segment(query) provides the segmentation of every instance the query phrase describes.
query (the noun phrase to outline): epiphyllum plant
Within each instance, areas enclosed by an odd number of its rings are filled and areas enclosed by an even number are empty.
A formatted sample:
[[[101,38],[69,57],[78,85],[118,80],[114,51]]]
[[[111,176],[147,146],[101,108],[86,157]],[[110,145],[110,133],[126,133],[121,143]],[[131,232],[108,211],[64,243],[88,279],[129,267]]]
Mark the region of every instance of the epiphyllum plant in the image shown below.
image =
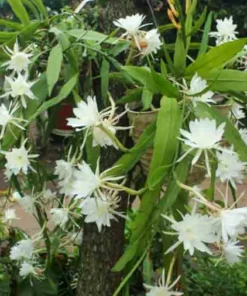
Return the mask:
[[[163,274],[158,284],[152,283],[144,284],[146,295],[183,295],[177,285],[180,276],[175,274],[174,265],[183,254],[177,251],[178,245],[192,256],[199,252],[205,252],[215,260],[225,260],[230,264],[240,261],[244,253],[240,242],[247,226],[247,208],[235,208],[242,195],[231,205],[229,195],[235,196],[238,185],[244,180],[247,160],[246,147],[246,130],[241,125],[241,120],[244,116],[247,73],[227,68],[227,64],[238,57],[243,50],[247,39],[237,39],[237,30],[232,18],[217,21],[217,31],[209,31],[212,15],[205,12],[195,21],[196,0],[186,1],[185,10],[178,0],[169,0],[168,16],[173,24],[156,28],[146,21],[146,17],[138,13],[114,21],[118,34],[109,36],[85,29],[73,14],[69,14],[78,28],[74,31],[66,27],[67,14],[61,15],[61,24],[58,17],[49,17],[42,3],[36,6],[45,21],[30,23],[30,35],[26,42],[26,31],[21,31],[19,40],[12,40],[13,34],[7,35],[8,47],[3,46],[3,68],[5,72],[5,82],[1,95],[0,119],[1,133],[1,155],[5,163],[5,173],[10,185],[7,195],[8,200],[19,204],[25,212],[33,215],[40,225],[40,231],[31,237],[18,230],[9,247],[8,255],[18,274],[31,290],[38,280],[52,289],[56,284],[45,281],[57,254],[74,241],[81,242],[81,226],[85,223],[94,223],[99,233],[106,227],[111,228],[113,220],[130,219],[127,212],[119,208],[122,190],[130,195],[139,195],[141,202],[140,209],[131,223],[132,228],[125,252],[113,268],[114,272],[130,270],[113,296],[117,296],[132,274],[152,248],[153,238],[158,231],[164,237],[165,245],[161,255],[164,259]],[[74,115],[67,119],[68,125],[74,128],[75,132],[63,156],[57,160],[52,171],[45,168],[28,134],[28,127],[39,115],[67,98],[71,94],[75,101]],[[128,148],[117,139],[120,132],[133,127],[121,125],[120,120],[127,110],[122,113],[118,112],[117,103],[144,102],[146,110],[156,104],[157,120],[146,129],[135,146]],[[102,95],[95,96],[94,89],[79,86],[82,79],[78,79],[83,62],[89,68],[93,59],[101,63]],[[154,148],[148,176],[142,188],[138,188],[134,181],[127,182],[129,171],[134,170],[141,156],[150,147]],[[125,78],[123,85],[128,87],[126,96],[116,102],[108,92],[109,77],[115,77],[110,69]],[[211,185],[203,191],[191,186],[189,179],[191,170],[195,166],[206,171]],[[100,152],[110,147],[120,150],[123,154],[114,166],[100,170]],[[12,205],[6,202],[1,221],[4,236],[8,236],[9,230],[19,218]],[[222,94],[234,101],[230,114],[221,115],[216,108],[215,94]],[[176,44],[165,44],[163,30],[170,29],[177,30]],[[217,182],[224,183],[226,190],[222,197],[224,205],[216,199]],[[204,22],[202,42],[193,44],[193,35],[201,29]],[[120,66],[115,52],[126,55],[125,66]],[[209,36],[217,38],[216,47],[209,47],[207,43]],[[29,17],[16,13],[24,25],[29,24]],[[83,1],[76,11],[80,11],[87,1]],[[54,183],[54,190],[49,189],[50,180]],[[11,1],[15,13],[19,10]],[[169,270],[166,281],[164,270]],[[194,59],[189,55],[192,47]],[[87,96],[80,90],[86,89]],[[26,6],[20,4],[24,12]]]

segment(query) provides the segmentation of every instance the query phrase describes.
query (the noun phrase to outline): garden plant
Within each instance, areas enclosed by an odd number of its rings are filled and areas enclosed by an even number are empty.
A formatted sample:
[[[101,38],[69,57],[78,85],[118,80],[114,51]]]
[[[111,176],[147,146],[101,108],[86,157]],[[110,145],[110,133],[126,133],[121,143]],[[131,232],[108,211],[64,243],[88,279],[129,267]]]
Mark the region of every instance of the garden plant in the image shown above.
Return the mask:
[[[73,9],[66,7],[55,13],[47,9],[42,0],[8,0],[12,18],[0,19],[0,72],[1,76],[0,109],[0,155],[3,174],[9,189],[1,191],[0,244],[0,295],[73,295],[98,296],[136,295],[159,296],[200,295],[201,288],[191,289],[191,280],[197,283],[201,277],[188,275],[185,263],[204,256],[212,268],[243,266],[245,259],[244,241],[247,224],[247,207],[239,207],[246,195],[238,191],[238,186],[244,182],[247,162],[247,130],[243,124],[247,99],[247,38],[238,38],[239,30],[232,15],[214,21],[213,14],[206,9],[199,15],[196,0],[166,0],[168,23],[157,24],[154,8],[150,18],[139,11],[110,20],[111,24],[106,26],[107,11],[98,27],[92,18],[100,17],[100,8],[85,0]],[[72,106],[72,114],[66,118],[66,124],[73,131],[60,144],[59,154],[54,161],[48,161],[51,154],[49,148],[59,108],[66,102]],[[19,217],[15,210],[18,204],[28,218],[31,214],[39,225],[39,231],[31,236],[18,226]],[[206,188],[199,187],[204,179],[208,180]],[[172,32],[173,41],[166,41],[166,36]],[[240,291],[246,290],[238,285]]]

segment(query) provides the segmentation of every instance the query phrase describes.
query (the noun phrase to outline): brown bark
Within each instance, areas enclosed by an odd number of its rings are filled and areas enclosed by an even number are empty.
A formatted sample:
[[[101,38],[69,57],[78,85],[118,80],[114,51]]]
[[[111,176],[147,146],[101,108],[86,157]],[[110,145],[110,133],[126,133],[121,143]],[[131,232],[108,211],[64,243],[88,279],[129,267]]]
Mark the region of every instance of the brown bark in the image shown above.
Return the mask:
[[[81,252],[80,266],[77,292],[77,296],[111,296],[121,281],[121,273],[113,273],[111,270],[114,265],[123,253],[124,243],[124,219],[119,218],[118,222],[113,222],[110,228],[104,227],[100,234],[95,224],[84,224],[84,237]],[[134,12],[134,6],[133,1],[119,0],[106,0],[106,7],[101,9],[101,17],[99,23],[101,30],[105,32],[110,32],[113,28],[113,20],[123,17]],[[101,158],[101,166],[102,170],[111,167],[120,155],[116,150],[107,148],[108,149],[102,149]],[[111,85],[109,90],[114,98],[119,98],[122,94],[121,86]],[[120,207],[118,210],[125,213],[127,208],[127,198],[126,194],[121,193],[121,198]],[[124,134],[122,134],[122,138],[124,138]]]

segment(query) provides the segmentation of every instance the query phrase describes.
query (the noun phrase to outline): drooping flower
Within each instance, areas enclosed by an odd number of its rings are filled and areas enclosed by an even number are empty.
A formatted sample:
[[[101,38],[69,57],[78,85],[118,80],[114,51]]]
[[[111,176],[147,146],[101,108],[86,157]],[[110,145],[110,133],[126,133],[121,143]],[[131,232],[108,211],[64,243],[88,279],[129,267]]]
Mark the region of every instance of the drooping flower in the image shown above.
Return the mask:
[[[168,282],[166,282],[165,275],[165,270],[163,269],[162,273],[162,277],[160,278],[158,286],[153,286],[145,284],[143,284],[146,289],[150,291],[147,294],[146,292],[146,296],[180,296],[184,293],[171,290],[178,282],[180,278],[180,276],[171,284]]]
[[[1,95],[0,98],[6,97],[10,96],[15,99],[20,98],[22,106],[26,109],[27,105],[26,98],[33,100],[36,99],[36,98],[31,89],[32,87],[36,82],[37,81],[31,82],[27,81],[27,77],[22,75],[23,74],[18,74],[18,77],[16,78],[9,77],[5,77],[7,85],[5,94]]]
[[[68,118],[68,125],[74,127],[78,131],[86,129],[88,133],[92,133],[94,141],[93,142],[93,146],[99,145],[103,147],[108,146],[112,146],[117,147],[112,139],[105,131],[106,130],[114,136],[117,130],[129,129],[128,128],[115,126],[119,119],[125,112],[119,116],[115,116],[115,112],[116,110],[114,101],[110,97],[111,105],[111,109],[108,108],[100,112],[99,113],[98,108],[95,97],[92,97],[87,97],[87,102],[80,102],[77,107],[73,109],[74,114],[77,118]]]
[[[218,162],[218,168],[217,166],[216,176],[220,178],[221,182],[229,181],[234,188],[236,188],[236,183],[240,183],[241,184],[244,178],[244,173],[246,169],[246,164],[240,160],[237,154],[231,149],[232,153],[224,152],[224,151],[220,153],[218,151],[216,154]]]
[[[35,207],[35,198],[29,195],[24,195],[23,197],[17,192],[16,191],[13,195],[14,200],[19,203],[24,210],[25,212],[30,213],[34,213]]]
[[[136,14],[135,15],[127,16],[125,17],[127,18],[121,18],[113,22],[115,26],[125,30],[127,32],[121,36],[123,37],[126,36],[128,37],[131,37],[136,36],[142,27],[146,25],[142,25],[142,23],[145,18],[145,16],[144,15]]]
[[[16,216],[16,212],[15,209],[10,209],[12,208],[8,209],[4,212],[3,221],[4,222],[11,225],[14,219],[15,220],[20,219]]]
[[[123,176],[118,177],[110,176],[107,175],[108,170],[104,171],[105,172],[100,173],[99,162],[98,160],[96,171],[94,174],[93,172],[89,165],[83,161],[81,165],[80,163],[77,170],[75,170],[74,175],[75,179],[73,185],[73,193],[76,197],[77,199],[90,197],[95,192],[97,192],[97,196],[101,196],[101,189],[110,189],[107,183],[109,182],[116,181],[123,179]]]
[[[239,33],[236,31],[237,27],[238,26],[233,23],[233,19],[232,16],[229,18],[224,18],[224,20],[217,19],[216,21],[217,23],[217,27],[216,25],[217,31],[215,32],[211,32],[210,35],[211,37],[215,37],[216,39],[216,45],[220,45],[227,42],[232,41],[237,39],[236,35]]]
[[[206,243],[212,243],[216,241],[216,237],[215,233],[214,222],[209,216],[195,213],[190,214],[186,214],[184,217],[182,214],[182,221],[177,222],[169,217],[162,214],[163,217],[172,223],[171,228],[176,231],[176,233],[178,236],[178,241],[166,251],[166,253],[170,252],[183,243],[184,249],[189,252],[192,257],[196,249],[202,252],[211,253],[210,249],[207,247]]]
[[[138,40],[139,46],[140,46],[141,54],[145,55],[156,54],[157,52],[160,48],[162,44],[161,40],[160,39],[160,34],[159,34],[157,29],[152,29],[151,31],[145,32],[140,33],[140,36]],[[142,36],[143,34],[143,38]]]
[[[203,151],[205,156],[205,161],[207,169],[208,175],[210,175],[210,167],[209,163],[208,150],[212,149],[221,150],[223,149],[219,145],[219,143],[222,138],[224,131],[225,123],[223,123],[217,127],[216,121],[207,118],[203,119],[197,119],[194,121],[190,121],[189,126],[190,132],[180,128],[180,133],[185,138],[180,138],[184,143],[190,147],[182,156],[178,161],[182,160],[184,157],[196,149],[197,151],[192,161],[192,166],[198,161]]]
[[[65,224],[68,222],[69,218],[69,209],[67,208],[54,208],[50,210],[51,216],[51,218],[54,224],[61,227],[62,228],[64,228]]]
[[[27,262],[23,262],[20,267],[19,274],[21,277],[26,278],[27,276],[36,275],[37,275],[37,274],[33,265]]]
[[[219,210],[218,219],[218,220],[220,224],[220,235],[221,235],[224,242],[226,242],[230,239],[234,239],[240,234],[244,234],[245,232],[245,227],[247,227],[247,207],[242,207],[244,208],[239,208],[235,209],[229,208]]]
[[[32,51],[31,46],[27,47],[25,50],[21,51],[20,50],[17,40],[12,51],[8,46],[4,47],[5,52],[10,56],[10,61],[7,62],[2,65],[4,66],[8,66],[7,69],[12,70],[15,72],[19,73],[23,71],[27,71],[28,69],[29,64],[31,63],[30,59],[33,55],[34,54],[30,53]]]
[[[0,136],[0,139],[2,139],[4,135],[6,128],[10,123],[14,125],[23,130],[26,129],[19,124],[21,122],[25,122],[27,121],[19,117],[15,117],[13,114],[17,111],[18,107],[18,105],[15,105],[11,110],[11,106],[10,104],[9,111],[3,103],[0,107],[0,125],[2,128]]]
[[[201,94],[200,94],[208,88],[208,85],[206,80],[204,80],[196,73],[193,77],[190,83],[190,88],[186,93],[191,99],[194,106],[196,106],[197,101],[198,102],[202,102],[207,104],[210,103],[215,103],[215,102],[212,98],[214,94],[212,91],[206,91],[205,93]]]
[[[86,216],[85,221],[87,223],[96,223],[98,228],[98,231],[101,232],[103,226],[111,227],[111,220],[117,220],[115,216],[125,217],[120,213],[115,210],[118,206],[118,203],[119,199],[113,198],[110,196],[105,195],[98,198],[88,198],[84,201],[82,203],[80,207],[82,208],[82,214]]]
[[[241,259],[243,252],[244,252],[243,247],[244,246],[239,245],[239,241],[229,241],[225,243],[224,243],[222,247],[223,251],[223,255],[228,263],[231,264],[239,263]]]
[[[33,243],[31,239],[26,239],[24,240],[18,241],[16,245],[11,248],[10,255],[10,259],[19,261],[25,259],[31,259],[33,255]]]
[[[38,157],[40,155],[34,154],[29,154],[31,147],[27,150],[26,151],[25,145],[27,141],[27,140],[23,141],[20,148],[13,148],[11,152],[1,151],[1,153],[5,155],[7,162],[5,165],[6,169],[12,174],[17,175],[22,171],[24,174],[28,174],[28,169],[35,171],[32,167],[30,161],[34,158]]]
[[[231,111],[230,111],[232,115],[233,115],[236,120],[240,120],[244,118],[245,118],[245,114],[243,110],[244,108],[243,106],[237,103],[233,103],[232,108],[231,106]]]

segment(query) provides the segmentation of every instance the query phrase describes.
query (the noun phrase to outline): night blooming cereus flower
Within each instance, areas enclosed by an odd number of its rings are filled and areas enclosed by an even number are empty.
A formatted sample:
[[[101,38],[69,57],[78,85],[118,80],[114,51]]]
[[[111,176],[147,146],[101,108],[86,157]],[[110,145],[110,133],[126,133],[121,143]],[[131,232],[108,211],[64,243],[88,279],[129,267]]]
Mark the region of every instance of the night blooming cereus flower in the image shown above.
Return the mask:
[[[27,80],[27,77],[20,74],[19,73],[17,78],[7,77],[5,77],[6,81],[6,90],[5,94],[1,95],[0,98],[11,96],[12,98],[16,99],[20,98],[22,106],[25,108],[27,107],[26,98],[31,99],[36,99],[31,89],[32,87],[36,82],[36,81],[31,82]]]
[[[173,291],[171,290],[178,282],[180,278],[180,276],[171,284],[169,286],[169,282],[166,282],[165,277],[165,271],[163,268],[162,275],[162,276],[159,281],[159,285],[157,286],[153,286],[145,284],[143,284],[146,289],[150,291],[145,295],[148,296],[180,296],[184,294],[181,292]]]
[[[95,222],[98,228],[98,231],[101,232],[103,226],[111,227],[111,220],[117,220],[115,216],[119,216],[123,218],[127,218],[125,216],[115,210],[118,206],[119,199],[115,197],[116,196],[110,193],[107,193],[97,198],[88,198],[84,201],[82,203],[80,207],[82,208],[82,214],[86,216],[85,221],[87,223],[93,223]]]
[[[239,241],[229,241],[225,243],[224,243],[222,247],[223,251],[223,255],[228,263],[228,264],[232,264],[239,263],[243,253],[244,252],[243,247],[244,246],[239,245]]]
[[[77,199],[90,197],[94,193],[98,196],[103,196],[101,188],[102,189],[106,189],[110,190],[113,188],[109,187],[114,184],[108,182],[117,181],[123,179],[123,176],[116,177],[108,175],[107,173],[110,169],[100,173],[99,163],[99,159],[97,165],[95,174],[87,163],[83,161],[82,164],[79,164],[78,167],[74,173],[75,181],[74,179],[73,189],[73,193],[76,197]]]
[[[69,219],[69,209],[67,208],[54,208],[50,210],[51,216],[51,218],[54,224],[61,227],[63,229],[68,221]]]
[[[127,38],[131,38],[132,37],[136,38],[139,32],[142,27],[146,26],[147,25],[142,25],[142,23],[145,18],[145,16],[144,15],[137,14],[130,16],[126,16],[126,18],[121,18],[113,22],[115,26],[125,30],[127,32],[123,34],[122,37],[127,36]]]
[[[26,278],[28,276],[32,276],[30,275],[36,276],[37,274],[34,267],[33,266],[33,265],[27,262],[23,262],[20,267],[19,274],[21,277]]]
[[[190,121],[189,126],[190,132],[180,128],[180,133],[185,138],[180,138],[184,143],[190,147],[182,156],[178,161],[182,160],[183,158],[191,152],[196,149],[197,151],[192,161],[193,166],[198,160],[204,151],[206,165],[207,169],[208,175],[210,175],[210,167],[209,163],[208,150],[212,149],[221,150],[223,149],[219,146],[219,142],[220,142],[224,133],[225,123],[222,123],[218,128],[215,120],[211,120],[207,118],[203,119],[197,119],[194,121]]]
[[[5,52],[10,56],[10,61],[7,62],[3,64],[3,66],[7,66],[7,69],[12,70],[15,72],[19,73],[23,71],[27,71],[28,69],[29,64],[31,63],[30,59],[33,55],[31,52],[30,54],[31,48],[30,46],[25,49],[26,50],[20,51],[20,50],[19,46],[17,40],[12,51],[8,46],[4,47]]]
[[[163,217],[172,223],[171,228],[176,231],[176,233],[178,236],[178,241],[165,252],[168,253],[172,251],[182,243],[186,251],[188,250],[191,256],[193,255],[196,249],[202,252],[211,253],[210,249],[207,247],[206,243],[212,243],[216,241],[215,228],[213,227],[215,222],[210,216],[193,213],[191,214],[186,214],[184,217],[182,214],[182,221],[178,222],[169,217],[165,215],[162,215]]]
[[[242,119],[245,118],[245,112],[243,111],[244,109],[245,108],[241,105],[235,102],[235,104],[234,102],[231,108],[230,115],[230,116],[233,115],[233,116],[237,121]]]
[[[234,188],[236,189],[236,183],[240,183],[241,184],[244,178],[244,173],[246,169],[246,163],[242,162],[239,158],[237,154],[232,149],[227,152],[217,152],[216,154],[218,162],[218,168],[217,166],[216,176],[220,178],[221,182],[229,181]],[[232,153],[228,153],[231,151],[232,151]]]
[[[8,224],[11,225],[14,219],[15,220],[20,219],[16,216],[16,212],[15,209],[13,209],[9,208],[11,209],[6,209],[4,213],[3,220],[3,222]]]
[[[77,108],[74,108],[73,111],[76,118],[68,118],[68,125],[74,127],[78,131],[86,129],[88,133],[92,133],[93,137],[93,145],[95,146],[100,145],[101,147],[110,146],[114,146],[116,149],[117,147],[114,142],[111,138],[105,131],[106,130],[114,136],[117,130],[129,129],[124,127],[117,127],[115,126],[119,119],[125,112],[118,116],[114,117],[115,113],[115,104],[111,97],[110,99],[111,103],[111,109],[108,108],[100,112],[99,112],[95,97],[90,97],[90,95],[87,99],[87,103],[83,101],[78,104]]]
[[[6,128],[10,123],[14,125],[23,130],[26,129],[19,124],[21,122],[27,122],[24,119],[16,117],[13,115],[18,109],[18,105],[16,105],[12,108],[11,109],[12,105],[11,103],[8,110],[4,104],[1,104],[0,107],[0,125],[2,128],[1,130],[0,139],[2,139],[4,135]]]
[[[33,255],[33,243],[31,239],[26,239],[24,240],[18,241],[16,245],[11,248],[10,255],[10,259],[19,261],[25,259],[31,259]]]
[[[24,211],[28,213],[33,213],[35,209],[35,198],[29,195],[27,195],[21,196],[18,192],[14,192],[13,195],[13,200],[20,204]]]
[[[151,31],[139,33],[141,37],[138,38],[138,43],[140,47],[141,53],[143,55],[148,55],[157,53],[157,52],[160,48],[162,44],[161,40],[160,39],[160,35],[157,30],[158,29],[152,29]],[[143,34],[143,38],[142,36]]]
[[[5,155],[7,162],[5,165],[5,167],[8,173],[7,175],[12,175],[10,174],[18,175],[21,171],[25,174],[27,174],[29,168],[30,169],[34,171],[35,171],[32,167],[30,161],[34,158],[38,157],[40,155],[34,154],[29,154],[30,149],[31,151],[31,146],[28,150],[24,147],[27,141],[27,138],[26,140],[22,142],[22,144],[20,148],[13,148],[11,152],[1,151],[1,153]]]
[[[238,25],[233,24],[233,20],[232,16],[229,18],[224,18],[224,20],[216,20],[217,24],[216,29],[217,27],[217,31],[215,32],[211,32],[210,35],[211,37],[215,37],[216,39],[216,44],[219,45],[220,45],[227,42],[232,41],[237,39],[236,34],[238,34],[237,30],[236,32],[237,26]]]
[[[190,87],[188,91],[186,91],[186,94],[190,97],[193,104],[195,107],[197,102],[202,102],[207,104],[210,103],[215,103],[215,102],[212,98],[214,94],[212,91],[206,91],[205,93],[201,94],[204,90],[205,91],[208,86],[206,80],[204,80],[196,73],[193,77],[190,83]]]

